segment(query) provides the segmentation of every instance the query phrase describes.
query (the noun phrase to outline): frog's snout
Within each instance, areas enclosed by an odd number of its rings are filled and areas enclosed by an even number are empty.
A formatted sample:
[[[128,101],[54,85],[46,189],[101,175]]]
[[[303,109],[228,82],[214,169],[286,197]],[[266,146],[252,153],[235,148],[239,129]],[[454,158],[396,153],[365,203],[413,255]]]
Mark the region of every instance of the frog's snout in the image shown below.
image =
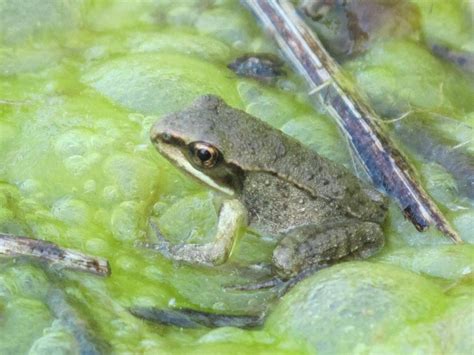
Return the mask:
[[[173,134],[168,130],[161,127],[160,122],[156,122],[152,127],[150,131],[150,139],[151,141],[155,146],[160,144],[161,143],[171,144],[173,140]]]
[[[160,135],[163,133],[159,126],[159,122],[157,122],[153,124],[150,130],[150,140],[154,143],[156,143],[159,139]]]

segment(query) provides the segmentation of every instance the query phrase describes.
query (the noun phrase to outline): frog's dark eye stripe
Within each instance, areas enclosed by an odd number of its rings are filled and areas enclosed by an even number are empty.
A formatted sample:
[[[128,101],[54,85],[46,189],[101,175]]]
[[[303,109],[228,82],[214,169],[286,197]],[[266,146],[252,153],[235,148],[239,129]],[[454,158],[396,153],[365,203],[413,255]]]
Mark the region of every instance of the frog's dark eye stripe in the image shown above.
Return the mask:
[[[179,146],[181,146],[185,145],[184,141],[180,138],[168,132],[164,132],[160,134],[157,134],[155,139],[156,141],[160,141],[160,140],[166,143],[167,144]]]
[[[206,168],[210,168],[214,167],[219,160],[220,156],[219,150],[215,147],[209,144],[202,142],[194,142],[189,144],[189,148],[194,162],[198,165]]]

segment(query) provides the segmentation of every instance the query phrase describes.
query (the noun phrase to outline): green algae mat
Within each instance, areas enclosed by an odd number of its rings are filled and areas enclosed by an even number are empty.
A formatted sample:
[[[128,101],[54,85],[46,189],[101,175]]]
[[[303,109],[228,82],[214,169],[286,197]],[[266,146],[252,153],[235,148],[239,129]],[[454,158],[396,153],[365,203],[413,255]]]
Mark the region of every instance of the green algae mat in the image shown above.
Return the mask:
[[[165,114],[182,109],[199,95],[212,93],[304,142],[312,149],[358,173],[345,139],[323,109],[317,113],[307,100],[302,81],[286,68],[288,75],[272,86],[237,77],[226,65],[238,56],[250,52],[278,52],[272,41],[261,32],[251,15],[236,1],[155,0],[141,1],[0,0],[0,232],[46,240],[109,260],[113,271],[109,279],[47,267],[29,260],[0,258],[0,354],[150,353],[171,354],[278,354],[282,353],[357,354],[425,353],[430,354],[470,354],[474,346],[474,246],[474,201],[461,192],[455,179],[439,164],[402,145],[417,169],[419,178],[466,243],[455,246],[434,230],[419,234],[393,203],[385,226],[386,246],[380,254],[366,261],[342,263],[307,278],[279,300],[272,290],[236,292],[223,286],[255,282],[258,273],[252,265],[269,263],[274,244],[269,237],[246,232],[228,263],[213,269],[174,263],[141,245],[151,238],[150,220],[159,225],[163,233],[174,242],[205,242],[211,239],[216,227],[217,214],[213,201],[214,193],[184,176],[156,152],[149,141],[149,126]],[[467,154],[474,154],[474,80],[471,73],[433,54],[427,43],[434,43],[461,51],[474,52],[470,3],[461,1],[411,0],[416,16],[410,33],[372,41],[365,52],[345,59],[343,65],[378,110],[387,115],[414,109],[424,112],[427,126],[445,135]],[[255,330],[228,328],[187,330],[150,324],[134,317],[127,311],[131,306],[178,307],[238,314],[261,312],[272,305],[265,327]]]

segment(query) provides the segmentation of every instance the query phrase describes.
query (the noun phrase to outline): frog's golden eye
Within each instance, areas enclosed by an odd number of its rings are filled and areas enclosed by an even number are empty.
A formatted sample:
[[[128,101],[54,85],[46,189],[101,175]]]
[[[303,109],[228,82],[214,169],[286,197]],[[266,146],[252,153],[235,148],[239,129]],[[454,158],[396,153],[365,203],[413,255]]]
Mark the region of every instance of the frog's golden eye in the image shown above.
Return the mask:
[[[206,143],[202,142],[194,142],[190,144],[190,150],[193,159],[196,164],[202,166],[206,168],[211,168],[215,166],[219,159],[220,155],[219,150],[215,147]]]

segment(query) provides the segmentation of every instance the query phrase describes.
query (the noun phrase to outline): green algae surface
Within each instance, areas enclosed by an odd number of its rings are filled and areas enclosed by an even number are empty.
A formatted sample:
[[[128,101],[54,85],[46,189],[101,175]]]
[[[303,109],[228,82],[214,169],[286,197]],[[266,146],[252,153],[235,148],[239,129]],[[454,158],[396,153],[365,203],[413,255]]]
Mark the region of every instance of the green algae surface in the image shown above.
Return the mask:
[[[279,301],[271,290],[255,292],[229,292],[223,286],[253,282],[259,275],[251,265],[269,262],[274,243],[265,236],[246,233],[227,264],[213,269],[172,263],[160,255],[139,245],[153,237],[149,222],[157,223],[171,241],[203,242],[212,237],[217,217],[213,192],[188,179],[155,152],[147,137],[151,124],[165,114],[182,109],[199,95],[211,93],[296,137],[321,154],[361,173],[353,163],[345,140],[323,110],[317,113],[307,101],[300,79],[291,74],[272,87],[237,77],[225,67],[232,59],[246,52],[278,52],[251,16],[237,1],[122,1],[0,0],[0,232],[35,237],[110,260],[113,276],[105,278],[58,270],[29,260],[0,258],[0,354],[76,354],[84,348],[73,322],[84,324],[95,341],[97,351],[118,353],[209,354],[349,353],[470,353],[474,345],[473,279],[474,255],[474,213],[472,201],[458,193],[454,179],[439,165],[409,153],[422,181],[466,243],[454,246],[433,229],[420,235],[393,204],[386,226],[387,245],[381,254],[367,261],[344,263],[322,271],[305,280]],[[472,77],[435,57],[421,40],[401,37],[377,42],[362,55],[343,64],[381,113],[415,108],[435,112],[449,119],[433,122],[474,155],[472,140],[474,83]],[[154,325],[132,317],[129,306],[181,307],[236,314],[261,312],[271,305],[270,315],[262,330],[244,330],[232,328],[185,330]],[[418,36],[463,50],[473,50],[468,3],[437,1],[412,1],[420,15]],[[59,288],[79,316],[75,321],[57,314],[48,304],[49,293]]]

